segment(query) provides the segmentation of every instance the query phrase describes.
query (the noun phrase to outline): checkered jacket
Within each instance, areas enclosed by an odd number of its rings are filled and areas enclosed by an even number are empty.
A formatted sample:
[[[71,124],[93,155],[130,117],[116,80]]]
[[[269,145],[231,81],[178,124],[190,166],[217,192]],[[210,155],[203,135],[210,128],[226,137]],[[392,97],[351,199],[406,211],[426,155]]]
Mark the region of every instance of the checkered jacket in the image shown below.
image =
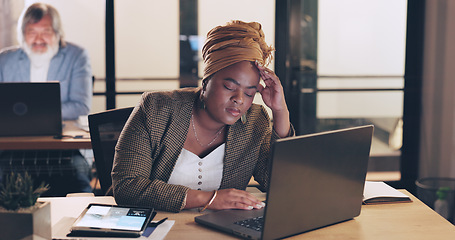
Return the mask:
[[[117,143],[112,173],[113,191],[116,203],[152,207],[159,210],[177,212],[183,209],[186,195],[189,188],[185,186],[166,184],[183,147],[188,132],[193,106],[200,93],[201,88],[187,88],[168,92],[154,92],[144,93],[141,100],[132,113],[123,130]],[[225,150],[223,173],[220,189],[231,188],[245,190],[252,175],[265,191],[268,187],[269,164],[271,144],[279,137],[272,129],[270,120],[266,111],[261,105],[253,104],[247,112],[247,121],[244,125],[240,120],[228,127]]]

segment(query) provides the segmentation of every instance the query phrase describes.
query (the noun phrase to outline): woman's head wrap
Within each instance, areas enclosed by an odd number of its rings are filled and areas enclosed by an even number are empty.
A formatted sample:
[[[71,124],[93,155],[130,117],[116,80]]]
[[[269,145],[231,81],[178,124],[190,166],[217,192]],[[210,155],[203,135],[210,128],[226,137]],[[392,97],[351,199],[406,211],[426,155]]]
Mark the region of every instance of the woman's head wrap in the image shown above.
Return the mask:
[[[243,61],[256,61],[265,66],[269,64],[272,59],[272,52],[274,49],[265,42],[265,36],[261,28],[261,23],[253,22],[248,23],[240,21],[232,21],[226,25],[213,28],[207,35],[207,39],[202,50],[202,54],[205,65],[203,79],[203,81],[218,71],[236,63]]]

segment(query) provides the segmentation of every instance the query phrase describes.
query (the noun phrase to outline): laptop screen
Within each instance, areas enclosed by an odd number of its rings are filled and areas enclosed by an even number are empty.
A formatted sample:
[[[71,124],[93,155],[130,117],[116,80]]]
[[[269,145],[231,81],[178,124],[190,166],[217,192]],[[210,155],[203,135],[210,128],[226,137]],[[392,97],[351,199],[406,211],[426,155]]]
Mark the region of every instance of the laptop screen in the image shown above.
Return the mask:
[[[62,131],[61,100],[60,97],[60,86],[59,82],[42,82],[38,83],[22,82],[11,82],[9,83],[0,83],[0,117],[0,136],[25,136],[48,135],[61,135]]]

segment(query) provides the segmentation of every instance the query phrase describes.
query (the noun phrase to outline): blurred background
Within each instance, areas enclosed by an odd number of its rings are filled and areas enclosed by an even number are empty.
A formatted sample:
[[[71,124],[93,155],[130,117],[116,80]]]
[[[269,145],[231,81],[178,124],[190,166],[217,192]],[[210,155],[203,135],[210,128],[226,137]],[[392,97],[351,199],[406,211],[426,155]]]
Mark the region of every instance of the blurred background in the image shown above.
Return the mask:
[[[201,49],[207,32],[212,28],[236,19],[261,22],[268,43],[276,48],[274,61],[268,66],[277,73],[283,83],[292,121],[299,135],[303,134],[366,124],[375,124],[375,131],[369,166],[368,179],[386,181],[392,185],[414,191],[416,179],[424,176],[455,177],[454,125],[453,80],[454,48],[449,44],[455,37],[455,1],[443,0],[426,1],[388,0],[197,0],[134,0],[83,0],[72,1],[42,0],[56,7],[62,17],[66,40],[82,46],[89,51],[95,80],[92,113],[114,108],[135,106],[144,91],[170,90],[185,87],[199,86],[202,73]],[[17,20],[24,8],[37,1],[17,0],[0,0],[0,48],[17,45],[16,34]],[[260,96],[256,96],[255,102],[261,104]]]

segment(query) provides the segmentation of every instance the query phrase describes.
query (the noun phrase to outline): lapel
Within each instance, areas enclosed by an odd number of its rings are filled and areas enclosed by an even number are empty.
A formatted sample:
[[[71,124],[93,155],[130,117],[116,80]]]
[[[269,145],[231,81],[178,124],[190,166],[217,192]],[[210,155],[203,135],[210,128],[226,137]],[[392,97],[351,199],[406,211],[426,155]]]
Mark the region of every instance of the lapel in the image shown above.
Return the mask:
[[[242,147],[248,141],[246,134],[242,134],[245,132],[245,125],[240,120],[228,127],[228,134],[226,140],[226,144],[224,161],[223,172],[222,183],[221,181],[220,189],[225,188],[228,183],[226,179],[227,174],[234,172],[238,164],[238,157],[235,151],[238,151],[239,146]],[[237,150],[233,149],[237,147]]]
[[[16,79],[18,80],[16,81],[24,82],[22,81],[30,82],[30,61],[26,53],[22,50],[21,51],[19,59],[19,64],[17,64],[18,72],[17,70],[18,75]]]
[[[57,53],[51,60],[49,67],[47,78],[48,82],[49,81],[61,80],[58,78],[58,74],[60,67],[60,66],[62,63],[66,52],[65,49],[67,48],[64,48],[60,47],[58,52]]]
[[[163,161],[167,166],[163,169],[164,173],[162,176],[164,181],[168,181],[171,174],[174,168],[176,162],[183,148],[188,132],[193,106],[196,99],[199,95],[199,90],[196,95],[195,93],[190,94],[186,92],[181,95],[184,99],[179,109],[174,109],[174,113],[180,117],[173,118],[172,122],[169,126],[169,132],[172,133],[173,138],[165,137],[163,145],[167,147],[166,151],[172,154],[169,155],[167,154],[163,154]]]

